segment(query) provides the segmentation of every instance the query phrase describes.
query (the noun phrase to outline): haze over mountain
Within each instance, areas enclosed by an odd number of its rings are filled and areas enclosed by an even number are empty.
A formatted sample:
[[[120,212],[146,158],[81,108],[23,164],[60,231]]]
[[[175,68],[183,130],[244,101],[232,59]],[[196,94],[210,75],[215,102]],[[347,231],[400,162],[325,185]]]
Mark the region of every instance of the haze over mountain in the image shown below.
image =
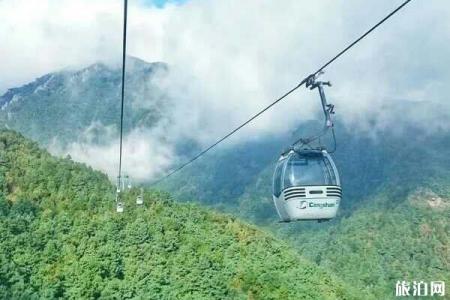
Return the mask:
[[[344,196],[338,219],[324,224],[310,223],[279,225],[271,197],[271,178],[274,164],[280,152],[302,133],[314,131],[321,126],[320,122],[303,122],[285,133],[250,136],[245,142],[237,141],[217,149],[159,186],[181,201],[194,201],[235,215],[262,226],[290,242],[295,249],[316,263],[338,275],[343,280],[354,283],[359,290],[376,299],[389,297],[396,280],[420,276],[425,280],[439,280],[447,278],[450,273],[449,241],[450,157],[447,153],[450,146],[447,112],[439,103],[397,100],[385,106],[379,115],[368,116],[373,127],[354,128],[342,121],[346,114],[337,108],[336,126],[338,149],[334,156],[342,177]],[[64,71],[46,75],[23,87],[11,89],[1,97],[2,109],[0,116],[5,125],[19,131],[60,155],[69,153],[73,159],[83,161],[114,176],[117,151],[117,126],[119,106],[119,70],[102,64],[97,64],[78,71]],[[129,103],[126,113],[126,141],[125,148],[127,168],[131,175],[144,182],[200,150],[203,142],[191,138],[192,133],[185,134],[183,138],[175,139],[169,135],[178,131],[179,121],[171,111],[177,103],[164,84],[164,77],[170,69],[164,64],[149,64],[133,58],[128,74],[127,94]],[[434,123],[425,121],[434,116]]]
[[[80,70],[64,71],[44,75],[33,82],[18,88],[9,89],[0,99],[0,120],[8,127],[19,131],[59,155],[70,154],[73,158],[87,163],[108,173],[113,178],[116,171],[118,144],[119,94],[120,70],[100,63]],[[373,128],[358,128],[358,122],[351,127],[343,123],[346,112],[337,107],[336,122],[338,149],[335,155],[346,188],[346,200],[343,204],[344,210],[362,201],[387,184],[394,186],[401,184],[407,189],[424,184],[431,178],[443,178],[447,175],[445,166],[449,165],[446,153],[449,131],[445,124],[449,114],[439,103],[427,102],[418,103],[405,100],[397,100],[385,106],[380,115],[367,116]],[[248,210],[253,217],[257,215],[248,199],[255,196],[265,200],[259,203],[266,207],[262,213],[272,216],[270,193],[270,179],[273,166],[280,152],[299,136],[320,129],[321,123],[312,121],[301,123],[285,133],[250,136],[242,142],[236,142],[220,147],[176,176],[167,186],[174,194],[186,199],[190,197],[204,202],[229,204],[243,212]],[[133,178],[148,181],[184,160],[202,148],[202,143],[185,135],[183,139],[175,132],[183,121],[177,119],[173,112],[178,103],[164,84],[164,79],[169,71],[164,63],[149,63],[130,57],[128,62],[125,116],[125,169]],[[420,116],[433,116],[435,123],[419,122]],[[238,176],[222,176],[231,172]],[[250,207],[240,207],[243,202]],[[326,92],[332,95],[332,88]]]
[[[120,89],[121,71],[116,67],[98,63],[79,70],[65,70],[45,75],[22,87],[9,89],[0,99],[2,122],[44,145],[56,153],[61,155],[69,152],[77,160],[88,162],[93,166],[111,174],[117,170],[116,159],[118,148],[118,124],[120,109]],[[172,116],[169,111],[171,103],[160,86],[159,82],[167,71],[167,66],[162,63],[148,63],[135,58],[128,58],[128,65],[124,131],[125,137],[125,148],[130,158],[125,163],[125,169],[133,169],[133,177],[140,179],[147,178],[163,167],[167,166],[173,147],[166,142],[165,130]],[[137,160],[131,159],[137,156]]]
[[[258,0],[221,2],[194,1],[179,6],[169,5],[161,9],[145,6],[142,0],[130,4],[128,53],[150,61],[164,61],[171,66],[169,91],[177,103],[170,110],[178,110],[172,120],[179,128],[166,137],[176,139],[184,134],[205,144],[241,122],[295,84],[385,15],[396,3],[387,0],[365,3],[354,0],[342,2],[325,1],[314,2],[290,0],[281,5],[276,0],[261,4]],[[448,7],[436,3],[430,4],[419,1],[408,7],[328,69],[324,79],[333,81],[332,101],[339,109],[343,122],[357,121],[359,127],[368,125],[366,121],[374,115],[382,118],[382,107],[398,99],[440,102],[449,110],[445,87],[450,77],[448,70],[448,46],[443,37],[448,36]],[[53,1],[2,1],[0,15],[5,25],[0,30],[5,37],[10,37],[10,28],[14,28],[14,38],[9,38],[3,49],[0,66],[2,77],[0,91],[25,83],[40,75],[69,66],[83,67],[98,61],[117,63],[120,58],[122,5],[121,1],[90,0],[75,0]],[[244,140],[251,136],[292,130],[300,120],[313,119],[318,111],[317,94],[301,90],[229,141]],[[425,113],[424,125],[440,118],[427,118]],[[421,23],[410,23],[414,19],[420,19]],[[33,55],[44,51],[46,55]],[[172,149],[162,149],[163,154]]]

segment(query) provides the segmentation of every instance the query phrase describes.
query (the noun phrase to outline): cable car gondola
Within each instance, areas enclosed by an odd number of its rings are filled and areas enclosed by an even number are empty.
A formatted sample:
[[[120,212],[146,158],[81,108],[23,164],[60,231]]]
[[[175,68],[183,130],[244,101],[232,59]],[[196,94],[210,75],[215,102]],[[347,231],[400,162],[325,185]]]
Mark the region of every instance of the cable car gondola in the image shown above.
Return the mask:
[[[142,205],[143,203],[143,197],[142,195],[138,195],[136,199],[136,204],[138,205]]]
[[[123,213],[124,211],[124,204],[122,200],[121,193],[121,187],[122,181],[120,176],[117,177],[116,194],[116,212],[119,213]]]
[[[281,220],[288,222],[294,220],[328,220],[335,217],[341,197],[341,190],[339,176],[335,165],[331,157],[326,150],[306,149],[300,150],[291,150],[286,154],[281,156],[275,169],[273,191],[274,202]]]
[[[140,192],[141,193],[137,196],[136,200],[136,204],[139,205],[143,205],[144,201],[143,193],[143,189],[141,187]]]
[[[117,193],[116,196],[116,212],[119,213],[123,213],[124,211],[124,202],[122,201],[119,193]]]
[[[334,106],[327,103],[323,89],[324,84],[330,86],[330,82],[315,82],[315,75],[308,79],[307,86],[311,89],[318,88],[325,117],[325,125],[323,131],[319,134],[312,137],[300,139],[281,155],[275,168],[273,179],[273,199],[279,216],[282,222],[287,222],[301,220],[314,220],[323,221],[331,219],[335,217],[342,197],[342,193],[338,171],[331,157],[326,148],[320,145],[316,147],[311,146],[311,143],[317,141],[331,129],[334,137],[333,124],[331,118]]]
[[[116,207],[116,212],[119,213],[123,213],[124,211],[124,206],[123,202],[117,202]]]

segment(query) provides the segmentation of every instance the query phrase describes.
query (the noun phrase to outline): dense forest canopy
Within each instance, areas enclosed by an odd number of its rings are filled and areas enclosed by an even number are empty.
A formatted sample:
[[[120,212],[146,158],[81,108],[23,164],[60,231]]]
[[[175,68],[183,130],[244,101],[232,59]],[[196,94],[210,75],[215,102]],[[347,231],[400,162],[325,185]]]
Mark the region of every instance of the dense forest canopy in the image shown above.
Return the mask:
[[[358,299],[358,292],[301,257],[284,243],[261,231],[234,218],[205,210],[195,205],[174,203],[167,194],[154,191],[145,191],[145,207],[133,206],[138,189],[130,189],[125,196],[126,211],[122,215],[113,211],[114,189],[105,175],[68,158],[58,159],[39,149],[37,144],[11,131],[1,130],[0,135],[0,237],[0,299],[31,299],[54,298],[87,299],[270,299]]]
[[[335,220],[325,223],[303,222],[286,225],[279,225],[271,197],[271,180],[277,149],[274,140],[251,142],[218,152],[207,157],[176,175],[162,185],[165,190],[174,191],[174,196],[182,201],[199,201],[249,220],[271,231],[286,240],[303,255],[349,282],[379,299],[391,297],[397,280],[446,280],[450,277],[450,157],[447,150],[450,146],[450,134],[446,132],[426,133],[417,128],[412,127],[402,135],[383,132],[374,140],[356,134],[352,135],[343,126],[338,134],[340,146],[334,156],[340,171],[343,184],[343,200],[338,216]],[[235,176],[222,176],[234,172]]]

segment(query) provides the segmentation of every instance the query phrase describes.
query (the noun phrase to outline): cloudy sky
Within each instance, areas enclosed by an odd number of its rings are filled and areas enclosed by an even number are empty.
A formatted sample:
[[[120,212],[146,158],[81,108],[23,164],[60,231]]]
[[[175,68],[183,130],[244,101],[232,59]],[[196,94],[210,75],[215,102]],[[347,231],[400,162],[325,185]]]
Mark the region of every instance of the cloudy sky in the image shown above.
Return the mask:
[[[182,121],[177,129],[191,132],[202,142],[207,143],[226,132],[272,101],[322,64],[402,2],[397,0],[366,1],[356,0],[337,1],[269,0],[196,0],[164,2],[159,0],[129,0],[129,54],[150,61],[165,61],[171,66],[171,90],[179,105],[173,112]],[[450,82],[450,42],[450,5],[444,0],[414,1],[404,9],[327,69],[324,78],[333,82],[328,96],[337,107],[338,117],[349,123],[364,127],[369,114],[383,119],[382,107],[399,99],[448,103],[446,88]],[[0,0],[0,92],[30,81],[43,74],[60,69],[82,67],[98,61],[116,64],[121,58],[122,1],[114,0]],[[278,132],[292,127],[298,120],[311,118],[319,109],[317,95],[302,89],[255,122],[239,135],[243,137],[257,133]],[[418,120],[425,123],[434,122],[450,126],[450,121],[421,116]]]

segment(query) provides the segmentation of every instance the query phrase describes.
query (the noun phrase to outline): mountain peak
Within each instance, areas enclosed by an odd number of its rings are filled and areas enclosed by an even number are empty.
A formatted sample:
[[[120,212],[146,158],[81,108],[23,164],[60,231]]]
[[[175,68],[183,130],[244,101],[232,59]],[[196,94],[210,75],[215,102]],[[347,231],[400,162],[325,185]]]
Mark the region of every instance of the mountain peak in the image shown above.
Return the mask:
[[[50,73],[37,78],[31,82],[21,86],[22,87],[11,88],[6,91],[7,92],[0,97],[0,106],[3,111],[6,107],[6,106],[15,101],[21,96],[26,96],[45,88],[57,73]]]
[[[75,70],[62,70],[49,73],[39,77],[33,81],[18,87],[14,87],[7,90],[4,94],[0,96],[0,109],[5,110],[8,105],[15,102],[24,97],[29,96],[37,92],[46,90],[53,79],[60,79],[54,82],[57,85],[64,85],[64,81],[67,80],[72,81],[78,79],[85,81],[92,77],[107,78],[116,78],[120,76],[121,68],[121,64],[111,64],[103,62],[97,62],[81,69]],[[167,64],[162,62],[148,62],[136,57],[131,56],[127,56],[126,65],[126,69],[127,75],[147,77],[158,71],[166,72],[168,68]]]

